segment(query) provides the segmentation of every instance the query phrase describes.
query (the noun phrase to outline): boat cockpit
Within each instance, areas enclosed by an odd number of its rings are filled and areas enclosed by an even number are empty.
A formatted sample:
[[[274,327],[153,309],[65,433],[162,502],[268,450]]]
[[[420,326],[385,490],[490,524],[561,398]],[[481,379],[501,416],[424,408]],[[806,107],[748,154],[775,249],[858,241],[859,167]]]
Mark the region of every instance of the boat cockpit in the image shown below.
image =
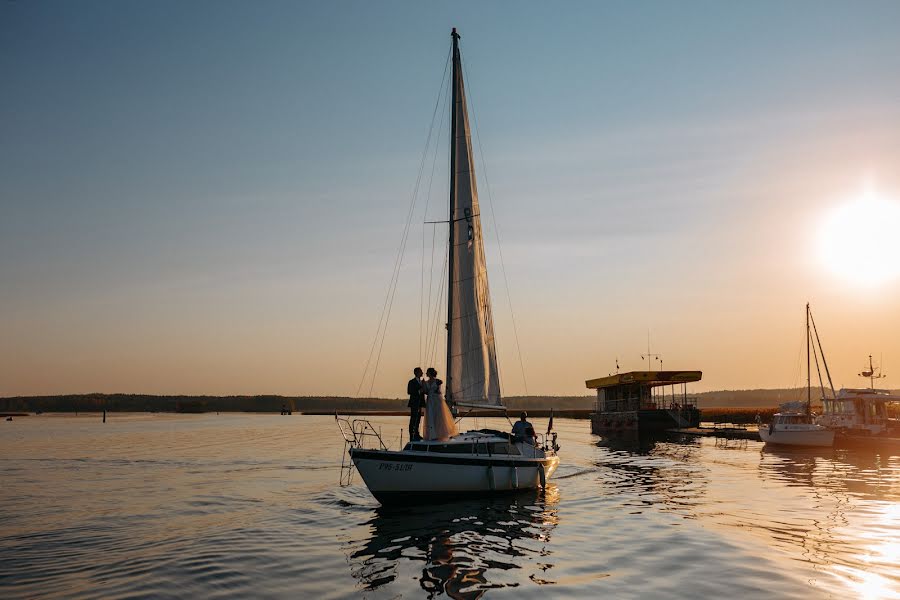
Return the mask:
[[[402,450],[410,452],[421,452],[491,457],[496,456],[522,456],[527,458],[544,456],[553,449],[546,447],[540,433],[534,444],[527,441],[518,441],[508,433],[486,429],[484,430],[470,431],[450,439],[441,441],[431,440],[420,440],[407,443]]]

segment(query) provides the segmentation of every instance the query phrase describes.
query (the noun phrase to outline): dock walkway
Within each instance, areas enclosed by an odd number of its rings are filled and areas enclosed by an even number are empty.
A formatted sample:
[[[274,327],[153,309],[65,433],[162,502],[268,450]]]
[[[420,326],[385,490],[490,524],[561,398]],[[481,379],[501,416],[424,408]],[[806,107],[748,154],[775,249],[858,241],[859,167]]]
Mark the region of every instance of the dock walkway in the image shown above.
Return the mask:
[[[732,439],[744,439],[757,441],[761,441],[758,430],[732,424],[716,424],[712,426],[705,426],[686,428],[667,429],[667,433],[687,435],[697,437],[718,437]]]

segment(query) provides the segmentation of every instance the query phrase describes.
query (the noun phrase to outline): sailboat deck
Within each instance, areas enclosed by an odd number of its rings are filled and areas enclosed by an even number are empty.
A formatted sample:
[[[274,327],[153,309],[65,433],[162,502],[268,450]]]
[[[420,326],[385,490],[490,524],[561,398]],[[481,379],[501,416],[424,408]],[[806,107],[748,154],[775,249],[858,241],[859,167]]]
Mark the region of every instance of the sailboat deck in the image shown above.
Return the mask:
[[[482,430],[463,433],[448,440],[423,440],[408,442],[402,452],[450,454],[456,455],[489,457],[500,456],[522,456],[526,458],[537,458],[542,454],[537,447],[520,442],[514,442],[508,433],[492,430]]]

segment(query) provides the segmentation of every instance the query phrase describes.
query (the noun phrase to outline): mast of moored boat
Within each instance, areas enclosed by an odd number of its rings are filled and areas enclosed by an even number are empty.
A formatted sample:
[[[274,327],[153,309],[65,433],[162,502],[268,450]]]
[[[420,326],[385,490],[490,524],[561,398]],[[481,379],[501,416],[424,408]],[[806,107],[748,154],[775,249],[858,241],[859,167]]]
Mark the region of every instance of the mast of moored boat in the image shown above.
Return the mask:
[[[811,339],[810,338],[810,306],[807,302],[806,309],[806,318],[807,364],[807,393],[806,414],[808,418],[811,413],[811,375],[810,352]]]
[[[457,92],[458,65],[460,61],[458,44],[459,36],[454,26],[451,33],[452,42],[451,107],[450,160],[449,209],[448,227],[449,231],[448,262],[448,284],[447,321],[446,325],[447,339],[445,385],[446,399],[453,402],[451,380],[452,376],[451,361],[451,330],[453,318],[454,276],[454,208],[456,201],[456,192],[457,114],[456,105],[458,101]]]

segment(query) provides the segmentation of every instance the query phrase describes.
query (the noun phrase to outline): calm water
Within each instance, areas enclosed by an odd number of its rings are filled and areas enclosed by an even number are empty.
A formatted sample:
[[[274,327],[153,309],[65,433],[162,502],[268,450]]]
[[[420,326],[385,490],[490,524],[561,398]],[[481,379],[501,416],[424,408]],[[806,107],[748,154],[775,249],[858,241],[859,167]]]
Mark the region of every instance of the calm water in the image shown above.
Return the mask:
[[[624,598],[721,596],[748,597],[900,598],[900,456],[840,450],[773,452],[754,442],[719,442],[709,439],[639,445],[609,442],[590,434],[587,421],[557,420],[563,462],[547,493],[526,493],[518,497],[389,511],[378,507],[357,478],[350,488],[337,487],[342,441],[331,417],[220,415],[113,415],[104,426],[98,417],[33,416],[0,423],[0,597],[356,597],[542,598],[568,596]],[[403,418],[380,418],[385,436],[398,438]]]

